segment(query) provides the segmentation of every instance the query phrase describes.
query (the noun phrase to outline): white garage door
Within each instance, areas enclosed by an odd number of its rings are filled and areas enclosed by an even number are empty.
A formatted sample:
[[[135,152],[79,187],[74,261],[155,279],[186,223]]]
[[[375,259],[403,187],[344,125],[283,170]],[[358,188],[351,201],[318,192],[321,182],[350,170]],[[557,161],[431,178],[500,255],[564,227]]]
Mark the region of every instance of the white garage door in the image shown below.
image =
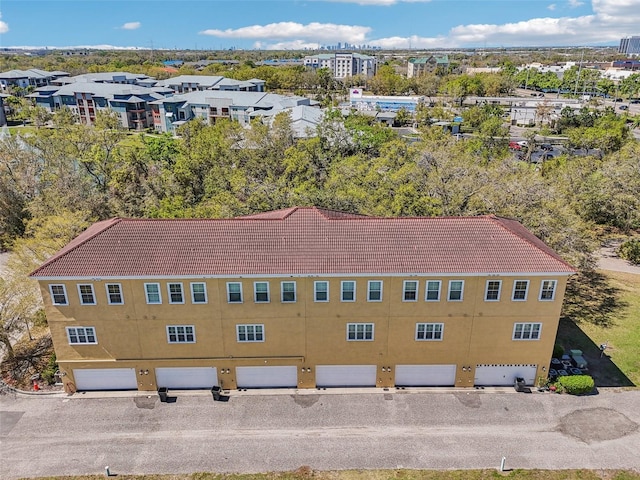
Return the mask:
[[[395,369],[395,385],[400,386],[453,386],[455,383],[456,369],[456,365],[397,365]]]
[[[236,380],[238,388],[270,388],[293,387],[297,387],[297,367],[293,366],[262,366],[260,367],[236,367]]]
[[[477,365],[475,373],[475,386],[501,386],[514,385],[516,377],[524,378],[527,385],[534,385],[536,376],[537,369],[536,365],[525,364],[521,365],[510,364],[495,365]]]
[[[377,367],[374,365],[321,365],[316,367],[316,386],[321,387],[376,387],[376,377]]]
[[[75,381],[76,389],[81,391],[88,390],[137,390],[138,386],[135,369],[131,368],[113,368],[111,369],[74,369],[73,373]]]
[[[209,389],[213,386],[218,384],[217,369],[212,367],[164,367],[155,369],[157,386],[178,389],[182,388],[189,389],[205,388]]]

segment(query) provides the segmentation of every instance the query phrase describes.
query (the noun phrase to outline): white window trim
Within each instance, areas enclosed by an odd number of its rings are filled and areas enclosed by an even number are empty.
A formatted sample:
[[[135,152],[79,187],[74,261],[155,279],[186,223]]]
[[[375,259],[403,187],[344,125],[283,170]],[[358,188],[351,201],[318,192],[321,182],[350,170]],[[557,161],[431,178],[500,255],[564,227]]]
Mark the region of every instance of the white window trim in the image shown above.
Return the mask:
[[[270,287],[270,282],[266,281],[257,281],[255,282],[254,283],[254,302],[257,303],[270,303],[271,298]],[[266,282],[267,288],[266,292],[267,296],[267,300],[266,301],[260,300],[257,299],[257,286],[258,284],[262,284]]]
[[[227,282],[226,284],[227,296],[227,303],[234,304],[240,304],[244,302],[243,287],[242,282]],[[236,284],[240,285],[240,301],[230,301],[230,288],[229,290],[231,284]]]
[[[329,302],[329,290],[330,288],[329,281],[314,281],[314,302],[321,303],[325,303]],[[322,283],[326,284],[326,300],[318,300],[317,297],[317,284],[320,284],[318,283]]]
[[[281,295],[280,297],[281,303],[296,303],[297,301],[297,282],[295,281],[281,281]],[[284,284],[286,284],[287,283],[292,283],[294,288],[293,289],[294,300],[285,300],[284,297],[285,292],[284,291]]]
[[[346,330],[346,340],[350,342],[371,342],[375,340],[375,324],[371,322],[353,322],[347,323]],[[356,335],[357,333],[357,326],[360,325],[365,325],[363,326],[371,325],[371,339],[349,339],[349,326],[352,325],[356,326]]]
[[[464,297],[464,280],[450,280],[448,286],[447,297],[447,301],[452,302],[459,302],[463,301]],[[462,285],[460,299],[456,299],[454,300],[450,299],[451,287],[451,286],[453,282],[461,282]]]
[[[357,295],[356,297],[357,286],[356,281],[341,281],[340,298],[341,302],[350,303],[352,303],[356,301]],[[344,292],[344,284],[346,283],[352,283],[353,285],[353,300],[344,300],[343,294]]]
[[[167,289],[169,304],[183,304],[185,303],[185,299],[184,286],[182,282],[168,282],[167,285]],[[170,286],[173,285],[180,285],[180,292],[182,299],[182,301],[172,301],[171,294],[171,290]]]
[[[512,336],[512,340],[515,341],[539,341],[541,338],[542,327],[542,323],[540,322],[516,322],[513,329]],[[515,334],[517,326],[518,325],[523,325],[523,331],[524,329],[524,325],[528,325],[535,325],[535,324],[539,325],[538,336],[537,338],[515,338]]]
[[[95,329],[95,327],[73,326],[75,327],[67,327],[65,328],[69,345],[94,345],[98,343],[97,341],[97,337]],[[92,329],[93,333],[93,336],[95,340],[94,342],[74,342],[76,343],[71,342],[70,334],[69,329],[85,329],[85,337],[86,335],[86,329]]]
[[[402,301],[405,302],[417,302],[419,297],[419,281],[417,280],[404,280],[403,282],[402,297]],[[410,282],[414,283],[416,284],[415,295],[415,299],[411,300],[407,300],[405,297],[406,292],[407,292],[406,288],[406,284]]]
[[[191,300],[192,304],[198,304],[196,305],[207,304],[208,302],[208,298],[207,287],[205,282],[190,282],[190,284]],[[204,301],[202,302],[196,302],[195,299],[194,285],[204,285],[204,291],[202,292],[204,295]]]
[[[557,289],[557,280],[553,279],[543,279],[541,282],[540,286],[540,290],[538,300],[541,301],[553,301],[555,300],[555,296]],[[542,297],[543,289],[545,282],[552,282],[553,284],[553,289],[552,298],[548,299],[543,299]]]
[[[484,301],[487,302],[499,302],[500,300],[502,288],[502,280],[491,279],[486,281],[485,286],[485,290]],[[497,298],[495,299],[489,299],[488,296],[489,290],[488,290],[490,281],[491,282],[497,282],[498,284],[498,289]]]
[[[367,301],[370,302],[382,302],[383,300],[383,281],[381,280],[369,280],[367,284]],[[380,284],[380,299],[373,299],[373,301],[370,297],[371,289],[371,283],[373,283],[374,282],[379,282]]]
[[[425,341],[431,342],[432,341],[443,341],[444,333],[444,323],[436,322],[417,322],[416,325],[415,336],[415,340],[420,342]],[[425,325],[425,333],[426,331],[426,325],[440,325],[440,330],[441,338],[433,338],[429,339],[425,338],[418,338],[418,331],[420,325]],[[434,331],[435,333],[435,328]]]
[[[238,343],[261,343],[265,342],[265,337],[266,339],[264,324],[236,324],[236,339]],[[262,340],[240,340],[240,333],[239,331],[240,327],[254,327],[254,337],[255,335],[255,327],[261,327],[262,331]]]
[[[95,291],[93,284],[87,283],[80,283],[82,284],[77,284],[77,288],[78,292],[80,305],[96,305],[97,301]],[[89,286],[91,289],[91,293],[93,301],[91,302],[83,302],[81,290],[82,289],[80,288],[84,286]]]
[[[50,291],[52,305],[61,306],[68,306],[69,304],[69,299],[67,294],[66,287],[64,284],[49,284],[49,293]],[[65,302],[63,303],[56,303],[54,299],[55,299],[52,287],[55,287],[62,287],[63,293],[65,298]]]
[[[439,302],[441,299],[442,281],[440,280],[426,280],[425,285],[425,301],[428,302]],[[428,299],[428,295],[429,291],[428,287],[430,283],[437,283],[438,285],[438,299],[434,300],[432,299]]]
[[[512,301],[521,302],[526,301],[528,297],[530,282],[529,280],[520,279],[516,279],[513,283],[512,296]],[[515,296],[516,288],[516,284],[519,282],[525,282],[526,284],[525,295],[523,299],[516,299]]]
[[[166,327],[167,339],[168,344],[191,344],[196,343],[196,333],[194,325],[167,325]],[[171,328],[191,328],[193,333],[193,341],[186,340],[184,341],[178,341],[180,340],[172,341],[170,340],[170,336],[169,329]],[[185,337],[187,334],[185,330]],[[178,334],[176,331],[176,337]]]
[[[124,297],[122,287],[123,286],[119,283],[106,283],[105,285],[105,289],[107,297],[107,301],[109,305],[123,305],[124,303]],[[109,291],[109,287],[114,285],[118,286],[120,298],[122,300],[119,302],[112,302],[111,299],[111,295]]]
[[[149,283],[144,283],[144,287],[146,303],[151,305],[155,305],[162,304],[162,296],[161,292],[160,283],[155,282],[151,282]],[[158,290],[157,293],[158,293],[159,301],[157,302],[150,302],[149,299],[149,293],[147,289],[147,287],[152,285],[156,285]]]

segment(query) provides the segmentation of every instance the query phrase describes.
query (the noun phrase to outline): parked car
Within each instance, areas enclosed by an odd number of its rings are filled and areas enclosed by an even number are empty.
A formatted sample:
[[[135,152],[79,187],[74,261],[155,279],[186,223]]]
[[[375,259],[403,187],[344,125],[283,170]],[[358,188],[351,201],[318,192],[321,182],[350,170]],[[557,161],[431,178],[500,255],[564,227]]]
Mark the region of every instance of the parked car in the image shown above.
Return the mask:
[[[546,161],[554,158],[554,155],[549,153],[544,153],[540,158],[541,161]]]
[[[509,144],[509,148],[515,150],[521,150],[522,148],[522,146],[516,142],[510,142]]]
[[[619,108],[621,110],[628,110],[628,106],[626,105],[620,105]]]
[[[515,142],[522,147],[526,147],[528,146],[528,142],[525,140],[521,141]]]
[[[634,99],[629,102],[632,104],[640,104],[640,99]]]
[[[551,144],[547,143],[544,143],[540,145],[540,148],[544,151],[551,151],[553,150],[553,146]]]

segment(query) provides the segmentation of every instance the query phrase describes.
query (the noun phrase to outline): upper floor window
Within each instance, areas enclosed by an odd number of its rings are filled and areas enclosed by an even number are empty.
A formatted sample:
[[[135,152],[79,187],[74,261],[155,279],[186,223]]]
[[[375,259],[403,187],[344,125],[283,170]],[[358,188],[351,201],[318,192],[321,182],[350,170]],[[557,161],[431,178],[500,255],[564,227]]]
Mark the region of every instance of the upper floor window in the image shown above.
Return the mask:
[[[53,305],[68,305],[68,302],[65,285],[49,285],[49,288]]]
[[[555,280],[543,280],[541,285],[540,296],[539,300],[550,301],[554,300],[555,296],[555,292],[557,281]]]
[[[116,284],[107,283],[105,286],[106,288],[108,304],[113,305],[119,305],[124,304],[121,284],[116,283]]]
[[[501,288],[501,280],[488,280],[486,283],[485,301],[499,301]]]
[[[329,302],[329,282],[325,281],[314,281],[314,302]]]
[[[512,298],[513,301],[526,301],[528,292],[529,280],[515,280],[514,283]]]
[[[368,281],[368,291],[367,300],[371,302],[378,302],[382,301],[382,297],[383,281]]]
[[[167,287],[169,298],[169,304],[183,304],[184,302],[183,287],[183,283],[167,283]]]
[[[160,288],[160,283],[145,283],[144,285],[146,297],[147,304],[161,304],[162,302]]]
[[[281,282],[281,302],[286,303],[296,302],[296,282],[292,281]]]
[[[341,281],[341,300],[344,302],[354,302],[356,298],[356,285],[355,281]]]
[[[190,284],[191,290],[191,295],[192,303],[197,304],[207,304],[207,297],[206,284],[201,282],[195,282]]]
[[[96,336],[94,327],[66,327],[69,344],[75,345],[82,344],[97,344]]]
[[[269,296],[269,282],[254,282],[254,301],[257,303],[266,303],[270,301]]]
[[[449,284],[448,301],[462,301],[463,297],[464,281],[462,280],[449,280]]]
[[[247,324],[243,325],[236,325],[237,333],[237,342],[264,342],[264,325],[260,324]]]
[[[373,341],[374,337],[374,323],[348,323],[347,326],[347,340],[352,341]]]
[[[432,281],[427,281],[426,286],[425,301],[440,301],[441,281],[439,280],[430,280]]]
[[[411,281],[405,280],[403,283],[403,301],[417,301],[418,295],[418,281]]]
[[[540,339],[541,328],[542,324],[540,323],[514,323],[513,340],[536,340]]]
[[[78,284],[78,289],[80,301],[81,305],[94,305],[96,304],[94,292],[92,284]]]
[[[242,284],[239,282],[227,282],[227,297],[229,303],[242,303]]]
[[[167,335],[168,343],[195,343],[195,327],[191,325],[171,325],[167,327]]]
[[[442,340],[443,334],[443,323],[416,323],[416,340]]]

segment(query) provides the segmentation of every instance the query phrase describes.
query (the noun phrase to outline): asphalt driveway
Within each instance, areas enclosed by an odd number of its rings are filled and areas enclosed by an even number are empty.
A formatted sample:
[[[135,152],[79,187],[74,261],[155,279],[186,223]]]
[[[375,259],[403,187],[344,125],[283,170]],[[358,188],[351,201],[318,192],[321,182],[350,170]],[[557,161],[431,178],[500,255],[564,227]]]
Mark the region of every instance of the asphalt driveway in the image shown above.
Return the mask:
[[[292,470],[304,465],[321,470],[383,468],[438,469],[497,468],[505,455],[507,468],[565,469],[570,468],[608,469],[613,468],[640,469],[640,391],[605,391],[593,396],[575,397],[545,393],[522,394],[505,392],[473,391],[426,392],[373,390],[369,393],[338,394],[311,391],[273,395],[233,394],[228,403],[213,402],[210,394],[178,393],[176,403],[160,403],[156,395],[83,395],[48,397],[0,396],[1,479],[9,480],[21,477],[104,473],[106,465],[113,474],[202,472],[247,472]]]

